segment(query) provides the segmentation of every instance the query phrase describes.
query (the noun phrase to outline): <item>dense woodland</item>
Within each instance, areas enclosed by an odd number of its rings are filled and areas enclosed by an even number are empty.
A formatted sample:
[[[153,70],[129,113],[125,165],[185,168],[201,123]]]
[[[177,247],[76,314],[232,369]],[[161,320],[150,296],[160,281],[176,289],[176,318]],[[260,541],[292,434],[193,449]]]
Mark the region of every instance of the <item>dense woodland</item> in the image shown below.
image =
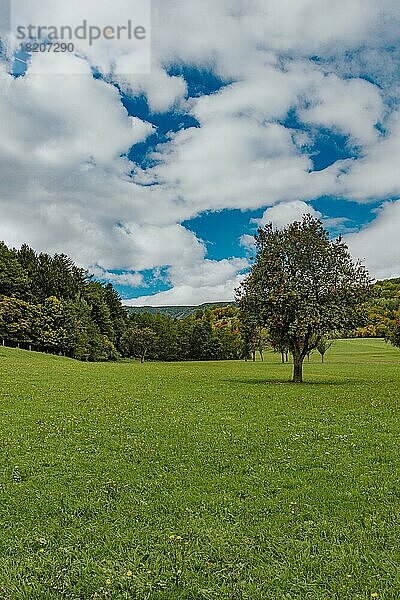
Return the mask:
[[[242,347],[236,308],[230,307],[201,311],[180,320],[162,314],[129,314],[111,284],[105,285],[93,280],[89,273],[78,267],[65,255],[50,256],[44,253],[36,253],[25,244],[20,250],[9,249],[4,243],[0,243],[0,337],[2,344],[63,355],[86,361],[98,361],[115,360],[121,357],[171,361],[175,360],[232,359],[241,357]]]
[[[187,360],[212,360],[249,358],[271,346],[284,356],[287,350],[270,342],[267,332],[241,317],[239,309],[234,306],[203,307],[183,318],[175,318],[167,314],[146,312],[129,313],[111,284],[102,284],[94,280],[88,272],[78,267],[66,255],[38,253],[25,245],[18,250],[8,248],[4,243],[0,243],[0,340],[6,345],[63,355],[86,361],[104,361],[135,357],[144,360],[176,361]],[[337,332],[341,335],[367,337],[382,337],[400,345],[400,278],[377,282],[374,286],[374,294],[367,307],[368,322],[366,326],[350,332]]]
[[[400,344],[400,278],[396,278],[376,282],[373,288],[373,294],[371,299],[367,305],[367,325],[353,332],[354,336],[361,337],[377,337],[384,338],[395,343],[398,347]]]

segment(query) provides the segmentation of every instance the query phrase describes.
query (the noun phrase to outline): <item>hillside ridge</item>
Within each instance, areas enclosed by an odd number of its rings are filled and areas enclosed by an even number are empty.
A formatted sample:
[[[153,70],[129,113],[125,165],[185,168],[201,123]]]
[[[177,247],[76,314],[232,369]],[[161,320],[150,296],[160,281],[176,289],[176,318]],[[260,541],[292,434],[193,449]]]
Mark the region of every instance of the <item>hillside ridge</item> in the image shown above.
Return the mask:
[[[124,306],[130,314],[141,314],[145,313],[158,314],[165,314],[177,319],[181,319],[196,313],[199,310],[205,310],[219,307],[236,306],[236,302],[213,302],[209,303],[205,303],[195,306],[191,305],[173,306]]]

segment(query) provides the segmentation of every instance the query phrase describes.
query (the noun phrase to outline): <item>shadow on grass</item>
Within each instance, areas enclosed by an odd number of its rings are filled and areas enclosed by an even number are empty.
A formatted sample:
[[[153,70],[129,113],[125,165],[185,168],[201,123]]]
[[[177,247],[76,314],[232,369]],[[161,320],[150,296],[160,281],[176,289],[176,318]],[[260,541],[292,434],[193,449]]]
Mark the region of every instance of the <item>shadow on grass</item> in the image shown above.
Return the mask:
[[[354,383],[360,383],[360,381],[351,379],[343,380],[315,380],[307,379],[300,383],[295,383],[289,379],[284,380],[278,379],[252,378],[244,379],[230,378],[232,379],[225,379],[222,381],[229,383],[236,383],[248,385],[290,385],[294,387],[301,387],[305,385],[318,385],[333,386],[348,385]]]

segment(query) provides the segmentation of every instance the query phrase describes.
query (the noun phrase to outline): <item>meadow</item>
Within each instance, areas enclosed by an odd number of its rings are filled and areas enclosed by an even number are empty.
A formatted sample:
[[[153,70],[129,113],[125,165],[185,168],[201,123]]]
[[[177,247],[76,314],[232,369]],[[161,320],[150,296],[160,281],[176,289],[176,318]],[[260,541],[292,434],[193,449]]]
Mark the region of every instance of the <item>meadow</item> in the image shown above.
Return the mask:
[[[399,543],[400,527],[400,427],[399,410],[400,352],[380,340],[337,340],[322,365],[317,354],[305,366],[305,384],[290,384],[292,364],[281,365],[279,354],[267,354],[265,362],[136,363],[87,364],[55,356],[4,348],[0,348],[0,499],[0,599],[15,600],[79,599],[196,600],[372,600],[400,599]]]

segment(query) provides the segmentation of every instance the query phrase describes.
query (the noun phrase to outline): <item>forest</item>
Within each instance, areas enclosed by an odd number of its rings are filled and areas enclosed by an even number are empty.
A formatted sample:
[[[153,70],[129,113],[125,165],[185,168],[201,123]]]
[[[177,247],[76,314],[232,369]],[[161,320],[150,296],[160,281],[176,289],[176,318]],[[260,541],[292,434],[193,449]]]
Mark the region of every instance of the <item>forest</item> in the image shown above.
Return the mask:
[[[3,345],[57,354],[84,361],[108,361],[123,358],[164,361],[246,359],[265,349],[285,350],[278,345],[272,346],[267,332],[243,319],[239,309],[234,305],[202,307],[182,318],[176,318],[168,314],[148,312],[130,312],[124,307],[120,297],[111,284],[104,284],[94,280],[90,273],[79,267],[66,255],[38,253],[26,245],[17,250],[0,243],[0,337]],[[400,278],[375,282],[372,296],[366,307],[367,320],[364,326],[354,330],[337,332],[339,337],[382,337],[399,346],[400,340]]]
[[[178,320],[164,314],[129,314],[112,285],[99,283],[86,271],[76,266],[70,258],[63,254],[50,255],[45,253],[37,253],[25,244],[18,250],[8,248],[4,243],[0,243],[0,335],[3,345],[13,346],[61,355],[85,361],[102,361],[115,360],[121,357],[169,361],[233,359],[241,357],[242,347],[237,310],[231,306],[202,311]]]

